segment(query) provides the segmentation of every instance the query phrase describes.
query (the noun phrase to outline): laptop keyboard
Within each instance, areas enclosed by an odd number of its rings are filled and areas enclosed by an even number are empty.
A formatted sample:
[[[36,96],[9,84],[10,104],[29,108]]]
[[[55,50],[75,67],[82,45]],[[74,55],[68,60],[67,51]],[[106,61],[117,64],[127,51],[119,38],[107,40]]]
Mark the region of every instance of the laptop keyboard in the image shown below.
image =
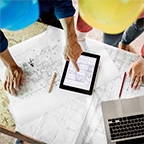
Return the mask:
[[[119,118],[111,119],[108,120],[110,131],[111,136],[111,140],[114,140],[126,138],[130,138],[138,136],[140,136],[144,135],[144,114],[139,114],[141,115],[136,115],[132,116],[124,117]]]

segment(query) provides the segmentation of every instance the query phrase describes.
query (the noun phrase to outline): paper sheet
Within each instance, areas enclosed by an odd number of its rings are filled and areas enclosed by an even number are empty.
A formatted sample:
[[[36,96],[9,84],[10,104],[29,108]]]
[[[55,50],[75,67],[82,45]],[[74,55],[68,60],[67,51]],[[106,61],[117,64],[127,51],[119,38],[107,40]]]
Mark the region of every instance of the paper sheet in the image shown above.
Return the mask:
[[[101,86],[105,84],[119,76],[120,74],[114,63],[105,49],[103,44],[101,44],[101,43],[94,40],[92,40],[88,38],[86,38],[86,42],[80,42],[81,45],[84,51],[87,51],[91,53],[97,54],[101,56],[100,59],[100,63],[99,67],[98,74],[96,82],[96,88]]]
[[[8,93],[9,100],[10,98],[11,109],[10,109],[14,115],[14,116],[16,123],[24,124],[25,123],[31,121],[47,112],[60,106],[74,99],[80,95],[64,92],[58,88],[62,70],[65,62],[62,55],[62,49],[64,46],[63,36],[63,31],[55,29],[49,29],[49,31],[47,31],[37,36],[23,42],[10,48],[10,52],[18,64],[24,71],[25,75],[25,79],[26,85],[22,87],[21,86],[21,91],[18,92],[18,96],[16,97],[12,96]],[[54,72],[58,73],[57,74],[51,93],[48,93],[49,88],[51,81]],[[4,81],[4,73],[5,69],[3,65],[4,64],[0,64],[2,80]],[[29,63],[33,63],[33,66]],[[48,39],[46,38],[51,37]]]
[[[76,144],[107,144],[106,136],[105,131],[104,125],[102,112],[101,107],[101,102],[110,100],[119,99],[119,94],[123,77],[123,73],[128,71],[129,68],[132,63],[138,59],[138,56],[132,53],[128,52],[115,48],[111,46],[106,45],[104,46],[110,56],[114,62],[117,68],[120,72],[120,76],[96,89],[96,90],[93,95],[94,95],[93,100],[90,107],[87,115],[84,122],[81,130],[78,137]],[[127,77],[126,77],[123,88],[121,96],[121,99],[128,98],[137,97],[135,96],[140,96],[144,95],[144,88],[142,85],[139,90],[135,90],[135,92],[130,86],[131,78]]]
[[[18,130],[23,133],[38,139],[46,142],[49,144],[49,140],[53,144],[107,144],[106,139],[101,108],[101,102],[112,99],[118,99],[118,96],[123,76],[123,72],[128,70],[129,66],[133,62],[138,58],[136,55],[108,46],[103,44],[104,49],[105,48],[117,67],[121,74],[120,76],[102,85],[95,90],[93,94],[93,100],[90,107],[83,126],[82,125],[85,116],[87,112],[87,108],[89,104],[91,97],[79,97],[56,109],[22,126],[17,126]],[[122,98],[131,97],[142,95],[144,91],[144,87],[141,87],[140,90],[133,91],[130,87],[130,78],[126,78],[125,84],[124,85],[122,94]],[[101,47],[103,45],[97,44]],[[81,127],[81,131],[79,131]],[[78,135],[79,132],[79,137]],[[77,138],[77,143],[76,141]]]
[[[23,42],[10,48],[10,51],[15,60],[18,64],[24,70],[25,76],[26,85],[22,87],[20,93],[19,91],[17,97],[12,96],[8,94],[10,101],[11,106],[11,110],[14,116],[16,122],[22,125],[39,117],[75,99],[79,97],[84,97],[85,95],[72,92],[68,91],[64,91],[58,88],[64,64],[64,59],[62,55],[62,50],[65,44],[64,35],[63,31],[55,28],[49,27],[47,31],[37,36]],[[101,54],[102,58],[101,61],[101,65],[98,77],[99,77],[100,85],[104,84],[113,79],[119,74],[114,64],[102,45],[102,44],[89,40],[86,42],[90,50],[93,48],[95,53]],[[51,93],[48,93],[48,91],[53,74],[56,70],[57,76]],[[4,75],[4,68],[1,63],[1,71]],[[4,76],[0,78],[4,80]],[[105,71],[107,71],[106,76]],[[111,67],[111,69],[108,68]]]
[[[17,125],[17,130],[24,134],[28,135],[34,138],[38,139],[47,143],[48,144],[75,144],[77,137],[81,128],[81,126],[85,118],[85,116],[89,107],[91,100],[92,97],[80,97],[71,101],[66,104],[61,106],[54,110],[24,125]]]

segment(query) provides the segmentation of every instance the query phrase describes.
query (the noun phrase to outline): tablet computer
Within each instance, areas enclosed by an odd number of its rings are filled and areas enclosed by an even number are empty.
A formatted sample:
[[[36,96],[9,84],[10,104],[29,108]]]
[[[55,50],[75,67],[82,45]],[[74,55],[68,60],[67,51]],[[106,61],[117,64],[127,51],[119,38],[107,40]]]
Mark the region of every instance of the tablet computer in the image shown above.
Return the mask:
[[[94,84],[96,77],[99,64],[100,58],[100,56],[95,54],[84,52],[83,52],[77,61],[78,66],[79,66],[80,71],[78,73],[76,70],[71,61],[66,61],[66,62],[59,87],[63,89],[68,90],[85,94],[92,95],[92,91],[93,91]]]

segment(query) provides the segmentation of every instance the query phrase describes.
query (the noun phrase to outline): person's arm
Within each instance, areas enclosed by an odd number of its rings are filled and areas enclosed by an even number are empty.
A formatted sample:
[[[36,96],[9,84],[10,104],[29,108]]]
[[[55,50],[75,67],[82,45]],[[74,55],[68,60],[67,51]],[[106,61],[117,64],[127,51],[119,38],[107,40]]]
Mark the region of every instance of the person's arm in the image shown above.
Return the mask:
[[[124,50],[129,51],[129,47],[131,42],[136,39],[139,35],[143,33],[144,29],[144,18],[140,18],[138,19],[130,26],[125,30],[122,36],[121,42],[119,44],[119,48]]]
[[[144,44],[143,47],[141,49],[141,55],[138,60],[131,65],[129,70],[128,73],[129,76],[132,77],[131,80],[131,89],[132,87],[135,91],[135,89],[139,89],[141,84],[142,84],[142,83],[144,79]]]
[[[20,83],[20,84],[24,85],[24,75],[22,69],[19,67],[18,66],[13,59],[7,48],[7,40],[2,32],[0,31],[0,58],[6,67],[5,78],[6,78],[4,84],[5,91],[6,89],[10,94],[15,95],[16,95],[15,89],[17,91],[19,91],[20,90],[19,85],[19,81]]]
[[[77,37],[74,26],[74,17],[72,16],[73,17],[64,18],[60,19],[60,21],[65,32],[66,41],[66,45],[64,51],[64,56],[66,60],[71,60],[75,67],[78,72],[79,70],[79,68],[76,62],[80,55],[81,55],[82,51],[82,49],[78,42]]]
[[[92,27],[87,24],[81,17],[79,13],[78,16],[76,25],[76,29],[80,32],[87,33],[92,30]]]
[[[60,20],[60,21],[65,32],[66,41],[66,45],[64,51],[64,58],[67,60],[71,60],[75,67],[78,72],[79,70],[78,66],[76,62],[78,58],[81,54],[82,53],[82,49],[78,42],[77,37],[75,30],[74,23],[74,18],[73,16],[75,12],[75,10],[72,4],[72,1],[70,0],[55,0],[54,6],[55,14],[58,20]]]

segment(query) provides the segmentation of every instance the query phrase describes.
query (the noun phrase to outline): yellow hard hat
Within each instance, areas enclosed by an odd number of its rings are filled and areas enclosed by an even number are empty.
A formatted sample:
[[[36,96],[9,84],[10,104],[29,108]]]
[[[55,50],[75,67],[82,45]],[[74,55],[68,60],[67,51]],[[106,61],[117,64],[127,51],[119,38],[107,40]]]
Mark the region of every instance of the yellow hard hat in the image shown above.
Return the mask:
[[[120,33],[126,29],[126,27],[130,26],[138,17],[140,14],[144,9],[144,0],[79,0],[79,12],[84,21],[91,26],[101,30],[106,33],[113,34]]]

